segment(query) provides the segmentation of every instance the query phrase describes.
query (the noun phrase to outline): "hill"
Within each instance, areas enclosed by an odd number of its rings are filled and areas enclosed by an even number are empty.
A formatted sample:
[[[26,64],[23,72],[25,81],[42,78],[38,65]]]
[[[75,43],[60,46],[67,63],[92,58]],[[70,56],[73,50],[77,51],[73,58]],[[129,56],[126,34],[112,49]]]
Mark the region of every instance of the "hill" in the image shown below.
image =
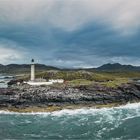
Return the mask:
[[[41,72],[49,70],[55,70],[68,71],[66,72],[71,71],[96,71],[103,72],[101,71],[114,72],[123,72],[127,71],[132,72],[140,72],[140,66],[124,65],[117,63],[112,64],[108,63],[96,68],[86,69],[82,68],[84,69],[61,69],[56,67],[44,65],[45,64],[37,64],[35,65],[36,69],[37,72]],[[14,64],[4,65],[0,64],[0,73],[17,74],[26,73],[30,73],[30,64]]]
[[[8,73],[12,74],[23,73],[29,73],[30,71],[30,64],[16,64],[2,65],[0,63],[0,73]],[[51,70],[58,70],[60,69],[52,66],[48,66],[41,64],[36,64],[36,71],[40,71]]]
[[[96,70],[103,71],[140,71],[140,67],[139,66],[125,65],[124,65],[117,63],[112,64],[108,63],[109,64],[105,64],[97,68],[96,69]]]

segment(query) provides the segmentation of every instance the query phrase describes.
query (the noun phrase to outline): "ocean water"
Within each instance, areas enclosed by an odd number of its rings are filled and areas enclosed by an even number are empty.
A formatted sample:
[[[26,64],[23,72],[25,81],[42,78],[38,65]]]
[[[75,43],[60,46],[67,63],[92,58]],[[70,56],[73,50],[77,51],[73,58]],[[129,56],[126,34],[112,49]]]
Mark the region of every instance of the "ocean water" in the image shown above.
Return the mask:
[[[7,88],[8,87],[7,83],[14,78],[12,77],[14,76],[5,75],[1,75],[0,73],[0,88]]]
[[[5,111],[0,111],[0,140],[78,140],[134,140],[140,140],[140,103],[133,104],[129,104],[124,106],[112,108],[94,109],[86,109],[68,110],[64,110],[58,111],[51,113],[16,113]]]

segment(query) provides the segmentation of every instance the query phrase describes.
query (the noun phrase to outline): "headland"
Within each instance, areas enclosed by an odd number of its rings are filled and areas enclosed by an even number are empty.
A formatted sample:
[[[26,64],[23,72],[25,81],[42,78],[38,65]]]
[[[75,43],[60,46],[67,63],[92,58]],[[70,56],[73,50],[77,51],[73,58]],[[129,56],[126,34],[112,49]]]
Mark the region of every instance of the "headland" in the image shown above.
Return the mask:
[[[122,71],[124,70],[118,71],[98,71],[94,69],[82,70],[57,70],[59,69],[51,70],[42,70],[36,71],[35,75],[34,75],[37,79],[41,77],[47,81],[49,79],[53,79],[53,81],[57,81],[57,79],[62,79],[65,81],[62,83],[55,83],[48,85],[31,85],[27,84],[30,77],[29,73],[16,74],[15,79],[8,82],[8,88],[0,88],[0,110],[6,110],[18,112],[49,112],[64,109],[73,109],[87,107],[85,108],[91,107],[98,108],[105,107],[109,107],[116,106],[133,102],[140,102],[140,82],[138,81],[140,78],[140,71]]]

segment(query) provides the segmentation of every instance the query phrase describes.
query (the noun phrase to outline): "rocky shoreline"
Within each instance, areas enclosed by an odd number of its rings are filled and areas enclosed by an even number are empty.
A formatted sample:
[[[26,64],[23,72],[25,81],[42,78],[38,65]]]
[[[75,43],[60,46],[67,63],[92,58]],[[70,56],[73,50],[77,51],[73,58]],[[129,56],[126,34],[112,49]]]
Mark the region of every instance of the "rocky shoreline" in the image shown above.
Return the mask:
[[[128,83],[115,88],[111,88],[98,85],[87,86],[71,87],[44,87],[34,87],[26,85],[19,86],[15,87],[7,88],[6,89],[2,88],[0,90],[0,109],[3,110],[21,111],[21,110],[26,112],[35,111],[52,111],[59,110],[65,108],[70,108],[91,107],[97,107],[108,106],[112,106],[120,104],[125,104],[129,102],[139,102],[140,100],[140,84],[138,83]]]

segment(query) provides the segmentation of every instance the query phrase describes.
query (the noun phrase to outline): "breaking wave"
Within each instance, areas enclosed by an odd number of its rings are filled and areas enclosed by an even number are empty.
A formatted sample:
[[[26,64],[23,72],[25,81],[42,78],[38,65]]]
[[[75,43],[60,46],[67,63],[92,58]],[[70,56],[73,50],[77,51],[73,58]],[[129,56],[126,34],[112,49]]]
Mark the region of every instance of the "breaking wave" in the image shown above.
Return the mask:
[[[136,140],[140,139],[140,132],[139,134],[140,126],[140,103],[132,103],[134,104],[129,104],[122,106],[110,108],[104,108],[100,109],[92,108],[85,108],[70,110],[65,109],[60,111],[51,112],[43,113],[45,112],[20,113],[4,111],[0,111],[0,139],[14,139],[16,140],[21,139],[25,140],[32,139],[46,140],[44,139],[68,139],[73,140],[77,139],[92,140],[125,140],[123,139],[132,140]]]
[[[71,115],[86,114],[92,114],[94,115],[96,113],[101,113],[110,112],[114,111],[114,112],[118,110],[124,110],[128,109],[129,111],[133,111],[133,109],[135,109],[135,113],[140,113],[140,103],[128,103],[128,104],[116,107],[104,108],[89,108],[73,109],[65,109],[57,111],[51,112],[36,112],[22,113],[3,110],[0,110],[0,114],[6,114],[13,115],[11,114],[22,115],[44,115],[59,116],[57,117],[61,116],[66,115]]]

